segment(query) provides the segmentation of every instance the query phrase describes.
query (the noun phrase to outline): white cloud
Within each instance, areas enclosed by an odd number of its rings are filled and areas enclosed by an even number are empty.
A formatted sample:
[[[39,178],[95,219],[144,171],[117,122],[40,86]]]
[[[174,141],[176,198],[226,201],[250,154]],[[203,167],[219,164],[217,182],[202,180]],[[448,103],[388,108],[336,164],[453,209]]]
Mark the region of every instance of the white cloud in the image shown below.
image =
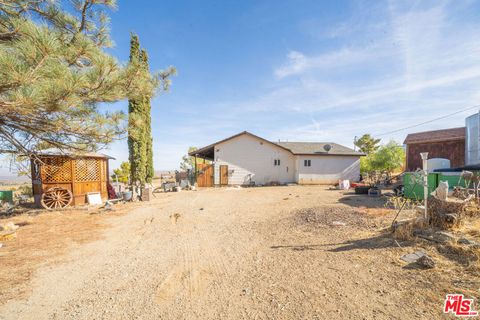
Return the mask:
[[[286,66],[280,68],[275,71],[276,76],[280,78],[299,73],[303,72],[308,66],[308,62],[307,59],[304,54],[301,53],[297,51],[291,51],[288,55],[288,60],[289,60]]]
[[[315,70],[325,69],[330,70],[337,68],[350,66],[354,64],[376,59],[387,54],[387,52],[380,51],[375,47],[360,48],[343,48],[315,56],[308,57],[298,51],[290,51],[287,56],[288,60],[286,64],[276,69],[274,72],[277,78],[284,78],[289,76],[298,75]]]
[[[377,39],[372,45],[359,45],[347,48],[343,46],[317,55],[307,55],[297,50],[289,53],[285,64],[275,69],[274,74],[283,83],[255,101],[246,104],[253,110],[288,110],[303,113],[322,112],[343,109],[349,112],[361,110],[371,115],[385,111],[385,108],[401,108],[406,118],[421,105],[440,113],[451,107],[440,103],[436,97],[441,96],[450,101],[455,101],[457,110],[476,103],[473,95],[480,89],[480,42],[477,37],[480,24],[464,23],[451,19],[449,8],[442,3],[434,7],[420,8],[414,6],[407,9],[389,6],[390,22],[381,25],[391,25],[388,29],[370,36]],[[364,26],[349,26],[353,28],[370,29]]]

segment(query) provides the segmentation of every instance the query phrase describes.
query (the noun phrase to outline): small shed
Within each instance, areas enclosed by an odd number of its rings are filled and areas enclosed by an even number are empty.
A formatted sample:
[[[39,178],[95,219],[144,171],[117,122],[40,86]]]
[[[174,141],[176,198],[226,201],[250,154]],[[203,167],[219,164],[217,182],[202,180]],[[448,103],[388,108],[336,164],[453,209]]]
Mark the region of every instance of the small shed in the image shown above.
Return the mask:
[[[404,142],[406,146],[406,171],[414,171],[419,168],[422,168],[422,160],[420,156],[420,152],[428,152],[428,158],[445,158],[450,160],[452,167],[460,167],[465,165],[465,141],[466,131],[465,127],[461,127],[457,128],[453,128],[440,130],[412,133],[408,134]]]
[[[61,153],[57,152],[43,152],[31,158],[31,166],[32,186],[35,203],[38,207],[43,207],[49,209],[63,208],[71,205],[75,206],[87,203],[87,195],[90,193],[100,193],[102,200],[108,200],[109,168],[108,160],[115,158],[99,153],[87,153],[79,155]]]

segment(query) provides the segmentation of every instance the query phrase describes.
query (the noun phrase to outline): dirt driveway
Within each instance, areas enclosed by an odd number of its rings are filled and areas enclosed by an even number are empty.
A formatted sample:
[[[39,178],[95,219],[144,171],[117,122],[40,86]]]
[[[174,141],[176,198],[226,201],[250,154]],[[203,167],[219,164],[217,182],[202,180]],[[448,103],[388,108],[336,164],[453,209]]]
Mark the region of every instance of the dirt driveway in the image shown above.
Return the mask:
[[[471,282],[458,263],[445,259],[439,261],[439,266],[432,270],[421,270],[407,266],[398,258],[416,248],[399,246],[380,230],[390,222],[394,213],[381,209],[382,203],[316,186],[293,186],[244,189],[227,188],[163,194],[150,203],[125,215],[110,218],[111,227],[103,231],[103,239],[76,247],[68,254],[66,262],[45,266],[37,270],[31,284],[32,291],[28,298],[8,301],[0,309],[0,319],[414,319],[434,319],[442,317],[442,304],[446,292],[478,293],[478,282]],[[464,286],[455,286],[459,279]],[[364,205],[377,209],[365,210]],[[437,258],[436,252],[428,252]]]

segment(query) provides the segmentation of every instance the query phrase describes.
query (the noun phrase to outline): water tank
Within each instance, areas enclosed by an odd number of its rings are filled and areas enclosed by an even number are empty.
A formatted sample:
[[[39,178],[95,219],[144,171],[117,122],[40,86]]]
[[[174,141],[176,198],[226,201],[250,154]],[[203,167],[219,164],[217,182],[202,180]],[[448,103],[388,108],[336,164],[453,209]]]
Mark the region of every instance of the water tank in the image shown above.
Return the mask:
[[[480,164],[480,154],[479,149],[480,143],[480,136],[479,132],[480,126],[480,114],[476,113],[466,118],[466,152],[465,157],[466,157],[465,161],[466,165],[476,165]]]
[[[451,167],[451,164],[449,159],[441,158],[432,158],[427,160],[427,164],[428,172],[433,172],[434,170],[441,169],[447,169]]]

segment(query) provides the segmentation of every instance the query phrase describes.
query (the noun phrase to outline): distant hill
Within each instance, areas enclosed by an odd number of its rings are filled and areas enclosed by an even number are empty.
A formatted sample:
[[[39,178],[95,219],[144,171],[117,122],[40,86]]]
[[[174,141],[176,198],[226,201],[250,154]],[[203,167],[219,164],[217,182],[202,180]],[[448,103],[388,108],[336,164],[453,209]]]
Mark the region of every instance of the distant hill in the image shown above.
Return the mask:
[[[29,177],[25,176],[0,176],[0,185],[5,185],[16,184],[27,183],[31,181],[31,180]]]
[[[175,174],[175,170],[156,170],[154,174],[155,178],[158,178],[164,175],[168,175]]]

